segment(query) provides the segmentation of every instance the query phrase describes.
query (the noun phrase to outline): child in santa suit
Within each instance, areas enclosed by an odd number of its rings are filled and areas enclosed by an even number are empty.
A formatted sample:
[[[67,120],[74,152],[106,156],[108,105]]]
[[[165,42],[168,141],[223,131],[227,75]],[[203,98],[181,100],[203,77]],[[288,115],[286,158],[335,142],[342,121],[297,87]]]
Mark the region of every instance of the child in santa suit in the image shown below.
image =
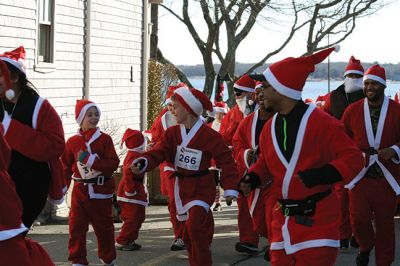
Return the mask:
[[[22,204],[16,192],[14,184],[7,172],[11,157],[11,151],[3,136],[3,127],[0,122],[0,214],[0,251],[1,265],[45,266],[50,266],[54,265],[47,253],[38,243],[27,238],[24,238],[23,233],[28,230],[21,221],[22,213]],[[4,78],[0,74],[0,80]],[[0,81],[0,87],[3,82]]]
[[[119,159],[115,150],[112,138],[97,127],[100,117],[100,110],[96,104],[87,100],[77,100],[75,111],[76,121],[80,127],[77,134],[68,139],[65,150],[62,156],[62,160],[64,167],[64,177],[71,178],[75,181],[71,201],[71,207],[69,223],[70,236],[68,245],[69,251],[69,260],[75,265],[88,265],[88,261],[86,257],[86,236],[90,222],[92,225],[98,241],[98,256],[105,265],[113,265],[116,257],[116,252],[114,242],[114,229],[112,211],[112,200],[115,184],[112,174],[117,168],[119,164]]]
[[[229,205],[233,198],[237,196],[238,177],[231,151],[224,142],[222,136],[204,123],[200,116],[204,109],[212,111],[212,104],[206,95],[195,89],[178,88],[171,98],[173,106],[172,114],[176,117],[178,125],[168,128],[162,136],[160,141],[152,149],[133,161],[132,172],[136,174],[140,174],[153,169],[162,162],[166,161],[174,165],[175,173],[174,193],[178,219],[185,222],[185,227],[183,239],[189,254],[190,265],[208,266],[212,264],[210,247],[214,229],[212,213],[210,209],[215,197],[215,184],[213,175],[209,172],[210,162],[213,157],[216,162],[216,166],[221,169],[221,180],[225,190],[224,195]]]
[[[116,239],[116,248],[119,250],[131,251],[140,249],[142,246],[134,242],[138,237],[138,233],[141,226],[145,219],[145,207],[148,206],[148,197],[143,174],[137,176],[133,174],[130,168],[133,160],[141,156],[145,149],[146,143],[144,136],[140,131],[128,128],[125,132],[122,139],[121,146],[125,143],[125,145],[128,151],[123,164],[123,178],[119,184],[117,200],[121,210],[121,216],[123,223],[120,233]]]

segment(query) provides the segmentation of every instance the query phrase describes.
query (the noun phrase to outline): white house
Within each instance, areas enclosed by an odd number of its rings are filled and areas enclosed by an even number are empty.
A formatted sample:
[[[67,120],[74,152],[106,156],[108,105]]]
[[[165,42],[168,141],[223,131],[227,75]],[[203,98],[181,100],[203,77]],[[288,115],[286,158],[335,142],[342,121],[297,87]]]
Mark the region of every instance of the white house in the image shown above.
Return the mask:
[[[23,45],[27,52],[27,76],[38,89],[40,95],[48,99],[56,109],[63,121],[66,138],[76,132],[77,126],[75,122],[74,109],[76,99],[87,98],[95,102],[100,106],[102,113],[101,124],[119,130],[118,136],[128,127],[136,129],[144,129],[146,125],[148,39],[150,34],[149,13],[150,2],[161,2],[154,0],[39,0],[20,0],[16,1],[0,0],[0,53]]]

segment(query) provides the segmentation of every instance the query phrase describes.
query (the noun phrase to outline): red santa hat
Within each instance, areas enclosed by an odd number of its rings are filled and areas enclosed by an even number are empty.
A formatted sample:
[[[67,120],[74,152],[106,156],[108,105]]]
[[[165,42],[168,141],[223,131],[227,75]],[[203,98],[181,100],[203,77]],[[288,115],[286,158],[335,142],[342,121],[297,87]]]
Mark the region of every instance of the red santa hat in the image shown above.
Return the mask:
[[[262,88],[263,86],[263,82],[259,81],[256,81],[255,89]]]
[[[187,89],[188,89],[188,86],[184,83],[179,83],[178,85],[174,86],[170,86],[168,87],[165,99],[165,103],[167,106],[170,102],[171,104],[171,99],[170,99],[173,94],[174,94],[175,90],[181,87],[183,87]]]
[[[5,87],[5,95],[8,100],[10,100],[14,98],[15,97],[15,93],[12,89],[12,81],[10,77],[10,73],[6,63],[2,60],[0,60],[0,71],[4,79]]]
[[[77,100],[76,102],[75,111],[75,115],[76,121],[78,125],[81,125],[82,122],[88,109],[92,107],[96,107],[96,108],[99,113],[99,115],[101,114],[100,111],[99,107],[94,103],[88,100]]]
[[[129,149],[139,149],[143,150],[143,149],[145,145],[145,140],[144,136],[141,131],[135,130],[128,128],[127,128],[122,138],[120,146],[122,148],[125,142],[125,146]]]
[[[6,52],[0,55],[0,59],[5,61],[9,63],[15,67],[23,73],[26,74],[26,69],[25,65],[26,54],[25,50],[23,46],[21,46],[11,51]]]
[[[357,59],[353,56],[351,56],[348,64],[345,69],[344,76],[345,76],[352,73],[362,75],[364,74],[364,69],[362,65],[361,64],[360,60]]]
[[[386,87],[386,78],[385,69],[378,64],[376,64],[367,69],[367,70],[364,75],[363,79],[364,81],[369,79],[372,80],[376,81],[380,83]]]
[[[216,102],[214,105],[214,113],[222,113],[226,114],[228,112],[228,108],[225,102]]]
[[[213,111],[213,107],[211,102],[207,96],[202,92],[196,89],[192,88],[188,89],[184,87],[183,87],[176,89],[174,95],[178,101],[182,104],[185,109],[195,116],[199,116],[202,114],[203,110],[204,109],[211,112]]]
[[[301,100],[302,91],[309,74],[315,71],[315,65],[321,62],[330,55],[331,52],[335,51],[338,52],[341,46],[337,45],[336,46],[326,49],[311,55],[297,58],[290,57],[272,64],[264,71],[262,75],[257,74],[250,77],[260,81],[268,81],[269,84],[281,94],[290,98],[297,100]]]
[[[237,80],[234,84],[234,88],[238,89],[239,90],[250,92],[254,92],[255,90],[256,83],[255,82],[248,74],[245,74]]]

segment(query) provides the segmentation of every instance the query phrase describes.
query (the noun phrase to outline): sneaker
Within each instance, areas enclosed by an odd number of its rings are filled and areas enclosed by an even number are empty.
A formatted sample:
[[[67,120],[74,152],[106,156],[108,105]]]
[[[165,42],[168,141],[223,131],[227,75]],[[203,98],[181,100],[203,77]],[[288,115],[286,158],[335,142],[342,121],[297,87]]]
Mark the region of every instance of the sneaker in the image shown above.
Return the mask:
[[[181,239],[183,238],[178,238],[174,240],[172,245],[170,249],[172,251],[178,251],[183,250],[185,249],[185,245],[183,240]]]
[[[359,248],[359,244],[357,242],[356,238],[353,236],[352,235],[350,242],[350,246],[354,248]]]
[[[117,243],[115,245],[116,249],[122,251],[133,251],[141,249],[142,246],[138,244],[137,244],[134,242],[131,243],[127,245],[125,245]]]
[[[258,253],[258,251],[259,251],[257,246],[249,243],[243,243],[237,242],[235,246],[235,250],[240,253],[246,253],[252,255]]]
[[[340,249],[348,249],[349,247],[349,239],[340,239]]]
[[[359,266],[368,266],[369,261],[369,257],[370,253],[369,251],[364,251],[359,252],[356,258],[356,265]]]
[[[221,211],[222,209],[222,207],[220,203],[216,203],[213,209],[213,211]]]

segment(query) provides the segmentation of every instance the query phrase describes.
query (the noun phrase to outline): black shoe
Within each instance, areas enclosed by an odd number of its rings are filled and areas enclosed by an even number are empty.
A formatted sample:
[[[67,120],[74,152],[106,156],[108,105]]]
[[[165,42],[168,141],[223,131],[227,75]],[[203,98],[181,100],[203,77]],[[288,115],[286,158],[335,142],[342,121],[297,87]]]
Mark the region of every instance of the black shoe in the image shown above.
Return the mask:
[[[178,239],[175,239],[170,249],[172,251],[178,251],[183,250],[185,249],[185,245],[182,239],[180,238],[176,238]]]
[[[353,236],[352,235],[350,242],[350,246],[354,248],[359,248],[359,244],[357,242],[356,238]]]
[[[222,209],[222,207],[220,203],[219,203],[215,204],[215,205],[213,209],[213,211],[221,211]]]
[[[356,258],[356,265],[359,266],[368,266],[369,260],[370,251],[363,251],[359,252]]]
[[[247,243],[243,243],[237,242],[235,246],[235,249],[237,252],[251,254],[249,255],[257,254],[259,250],[258,251],[258,247],[252,244]]]
[[[341,239],[340,242],[340,249],[348,249],[349,247],[349,239]]]

